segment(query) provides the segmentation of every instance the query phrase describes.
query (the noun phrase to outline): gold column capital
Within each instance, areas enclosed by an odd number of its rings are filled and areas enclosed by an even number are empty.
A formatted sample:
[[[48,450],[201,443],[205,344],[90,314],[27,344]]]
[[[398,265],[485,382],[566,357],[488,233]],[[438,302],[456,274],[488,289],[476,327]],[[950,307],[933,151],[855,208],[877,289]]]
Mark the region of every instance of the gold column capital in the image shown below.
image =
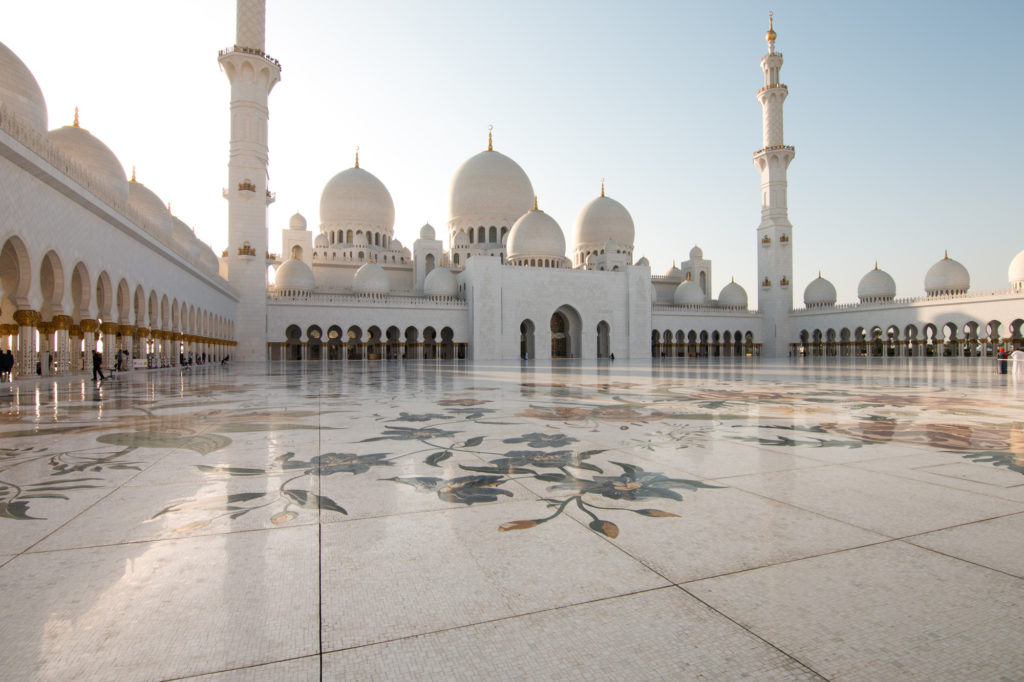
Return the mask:
[[[48,335],[54,333],[55,327],[52,322],[45,322],[41,321],[36,324],[36,327],[40,334],[44,335]]]
[[[144,327],[136,327],[136,335],[140,337],[151,337],[151,329]]]
[[[98,326],[98,322],[94,319],[83,319],[79,321],[79,325],[83,332],[90,333],[96,331]]]
[[[51,324],[58,330],[63,330],[70,329],[73,323],[72,317],[65,315],[55,315],[51,321]]]
[[[133,336],[136,328],[134,326],[128,325],[118,324],[118,332],[123,336]]]
[[[16,310],[13,314],[14,321],[20,326],[35,326],[41,321],[42,317],[41,313],[39,311],[29,310]]]
[[[105,334],[115,334],[118,332],[119,326],[117,323],[105,322],[99,325],[100,331]]]
[[[83,330],[79,324],[72,324],[69,328],[69,335],[73,337],[79,337],[79,338],[83,336]]]

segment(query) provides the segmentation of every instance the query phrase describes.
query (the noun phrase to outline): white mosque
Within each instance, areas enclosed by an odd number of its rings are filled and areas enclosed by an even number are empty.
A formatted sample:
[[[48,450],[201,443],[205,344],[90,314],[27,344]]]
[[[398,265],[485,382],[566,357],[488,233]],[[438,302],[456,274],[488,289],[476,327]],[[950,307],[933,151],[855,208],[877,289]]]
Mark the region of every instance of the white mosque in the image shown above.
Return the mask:
[[[15,375],[81,373],[95,347],[112,363],[115,347],[131,351],[136,367],[174,366],[181,354],[255,361],[340,362],[392,360],[702,357],[814,355],[949,356],[992,355],[1000,345],[1024,346],[1024,250],[1010,262],[1007,290],[971,293],[969,272],[947,254],[924,275],[924,296],[897,299],[894,280],[876,265],[858,284],[859,303],[837,304],[835,287],[821,276],[805,285],[802,308],[793,307],[792,254],[797,242],[787,215],[787,171],[796,151],[783,140],[783,104],[789,89],[779,80],[783,60],[770,25],[763,59],[764,86],[756,93],[763,110],[763,147],[752,156],[761,177],[762,218],[751,245],[758,254],[756,311],[743,288],[731,281],[714,294],[711,262],[696,245],[686,260],[655,276],[645,258],[634,259],[635,225],[627,208],[603,191],[578,212],[568,249],[564,230],[538,203],[528,174],[512,159],[494,148],[493,140],[456,170],[450,187],[448,223],[443,236],[426,224],[409,247],[394,237],[394,203],[386,186],[358,163],[332,177],[322,191],[316,231],[297,213],[281,233],[281,256],[270,253],[267,210],[274,197],[267,186],[269,94],[281,76],[280,64],[264,52],[265,0],[238,0],[236,43],[218,56],[231,85],[227,247],[219,257],[149,188],[126,174],[116,155],[78,123],[50,130],[44,96],[28,67],[0,43],[0,344],[15,351]]]

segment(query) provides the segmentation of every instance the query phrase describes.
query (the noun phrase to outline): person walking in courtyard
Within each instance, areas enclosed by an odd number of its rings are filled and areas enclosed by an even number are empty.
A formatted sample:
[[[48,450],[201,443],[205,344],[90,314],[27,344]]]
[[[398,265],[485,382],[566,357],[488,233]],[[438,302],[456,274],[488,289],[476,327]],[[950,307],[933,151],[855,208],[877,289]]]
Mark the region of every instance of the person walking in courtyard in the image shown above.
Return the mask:
[[[0,355],[0,380],[6,381],[10,380],[14,364],[13,352],[9,349]]]
[[[97,381],[97,373],[99,376],[99,381],[104,381],[105,377],[102,371],[102,362],[103,360],[102,355],[98,350],[93,350],[92,356],[93,382]]]

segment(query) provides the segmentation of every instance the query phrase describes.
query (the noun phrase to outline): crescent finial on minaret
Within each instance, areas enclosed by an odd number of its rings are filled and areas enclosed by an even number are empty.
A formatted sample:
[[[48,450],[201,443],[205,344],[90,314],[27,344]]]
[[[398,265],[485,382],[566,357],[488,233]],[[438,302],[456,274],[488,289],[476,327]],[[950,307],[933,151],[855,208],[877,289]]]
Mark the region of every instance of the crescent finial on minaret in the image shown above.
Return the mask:
[[[355,149],[355,160],[354,167],[358,169],[359,167],[359,146],[357,145]]]
[[[773,27],[773,12],[769,10],[769,29],[766,35],[766,39],[769,43],[776,41],[777,35]]]
[[[488,151],[493,151],[493,140],[492,138],[493,124],[490,124],[488,130],[489,130],[488,135]]]
[[[606,179],[602,178],[601,185],[601,197],[605,197],[605,180]]]
[[[79,122],[79,109],[77,105],[75,108],[74,116],[73,125],[74,128],[78,128],[80,127]]]

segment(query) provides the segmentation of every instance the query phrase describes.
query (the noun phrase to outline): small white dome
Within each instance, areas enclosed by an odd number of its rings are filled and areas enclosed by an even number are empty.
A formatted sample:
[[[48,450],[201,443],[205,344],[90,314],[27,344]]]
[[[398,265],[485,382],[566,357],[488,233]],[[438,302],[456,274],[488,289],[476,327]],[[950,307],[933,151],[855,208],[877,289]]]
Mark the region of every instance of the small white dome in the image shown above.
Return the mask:
[[[705,305],[705,295],[698,284],[692,280],[686,280],[677,286],[674,293],[673,298],[675,304],[685,306]]]
[[[388,276],[381,266],[375,263],[366,263],[359,268],[356,272],[353,279],[353,290],[357,293],[383,295],[390,292],[390,282]]]
[[[453,247],[469,247],[469,240],[468,235],[464,232],[456,232],[453,242]]]
[[[534,192],[529,178],[520,166],[510,158],[496,151],[484,151],[468,159],[456,171],[450,184],[449,213],[450,224],[457,228],[464,228],[473,225],[509,225],[529,210],[533,202]]]
[[[295,230],[307,230],[307,221],[298,211],[289,219],[289,228]]]
[[[738,284],[733,281],[724,287],[720,293],[718,300],[719,306],[724,308],[743,309],[747,309],[748,303],[748,297],[746,291]],[[691,250],[691,259],[694,253]]]
[[[314,240],[314,247],[324,249],[329,248],[330,244],[329,239],[326,234],[321,233],[316,236]]]
[[[814,307],[831,306],[836,304],[837,298],[836,290],[830,281],[821,277],[820,272],[818,277],[810,282],[805,289],[804,296],[804,303],[807,308]]]
[[[573,235],[574,249],[578,251],[588,248],[601,248],[609,239],[624,247],[627,251],[632,249],[635,237],[635,228],[633,220],[626,208],[619,202],[602,194],[583,207],[576,219]]]
[[[66,126],[48,132],[49,141],[92,174],[100,186],[116,199],[127,202],[129,194],[128,184],[121,163],[108,147],[85,129],[74,126]]]
[[[1008,279],[1012,289],[1016,291],[1024,290],[1024,249],[1013,258],[1008,269]]]
[[[420,230],[419,235],[420,239],[428,240],[432,240],[436,239],[436,233],[434,228],[428,223],[423,226]]]
[[[286,261],[276,270],[274,287],[276,291],[305,292],[311,292],[315,287],[315,280],[312,270],[306,263],[299,259],[294,258]]]
[[[550,258],[565,259],[565,240],[563,232],[557,222],[543,211],[534,209],[530,211],[517,220],[510,231],[507,246],[508,260],[523,258]]]
[[[959,262],[949,258],[947,254],[944,258],[933,265],[928,271],[925,278],[925,291],[929,296],[959,294],[966,293],[970,285],[970,277],[966,268]]]
[[[384,184],[374,175],[358,167],[353,167],[339,173],[327,182],[321,196],[320,211],[321,229],[325,230],[335,227],[360,226],[383,231],[390,235],[394,225],[394,204],[391,196]]]
[[[695,245],[690,251],[689,256],[690,260],[693,261],[703,260],[703,251],[699,246]]]
[[[148,224],[140,226],[145,229],[154,231],[153,235],[165,243],[172,241],[172,222],[170,214],[164,203],[157,195],[142,184],[136,181],[128,183],[129,193],[129,205],[139,212]]]
[[[862,303],[867,302],[890,301],[895,298],[896,289],[894,280],[888,273],[879,269],[876,264],[875,268],[867,273],[861,280],[858,286],[858,297]]]
[[[683,277],[682,271],[676,267],[674,261],[671,268],[665,272],[664,277],[669,278],[667,279],[678,281],[682,281]]]
[[[641,257],[635,264],[637,266],[648,267],[649,269],[650,265],[649,260],[645,257]]]
[[[440,267],[436,267],[428,273],[424,281],[424,296],[456,297],[458,289],[456,278],[454,274],[446,268]]]
[[[0,103],[6,105],[22,123],[42,134],[46,134],[48,127],[48,117],[46,105],[42,92],[32,73],[16,54],[0,42]]]
[[[202,242],[202,247],[200,255],[200,262],[203,268],[211,275],[219,275],[219,260],[210,246]]]
[[[403,246],[400,240],[396,239],[392,239],[389,243],[387,249],[393,251],[402,251]]]

